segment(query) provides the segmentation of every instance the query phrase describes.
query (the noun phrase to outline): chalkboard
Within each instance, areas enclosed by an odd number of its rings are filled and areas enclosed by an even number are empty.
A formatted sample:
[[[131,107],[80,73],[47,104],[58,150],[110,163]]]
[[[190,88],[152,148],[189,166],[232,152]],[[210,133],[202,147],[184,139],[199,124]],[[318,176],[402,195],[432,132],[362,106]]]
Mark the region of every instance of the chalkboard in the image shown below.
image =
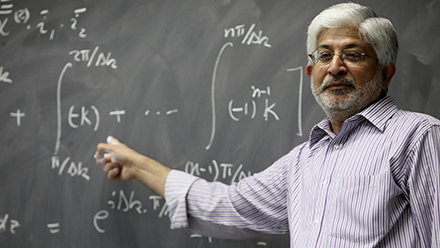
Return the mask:
[[[307,26],[317,13],[338,1],[247,0],[237,1],[156,0],[106,1],[5,0],[0,2],[0,218],[0,247],[289,247],[289,235],[265,235],[257,238],[236,241],[202,237],[184,230],[171,230],[165,201],[138,181],[121,182],[108,180],[93,158],[97,144],[112,135],[137,150],[173,168],[203,177],[210,181],[235,182],[264,169],[295,146],[307,140],[311,127],[326,116],[313,99],[305,71],[307,60],[305,45]],[[396,75],[391,82],[389,93],[401,108],[440,117],[440,48],[440,1],[420,1],[362,0],[361,4],[371,6],[378,14],[391,20],[399,34],[400,46]]]

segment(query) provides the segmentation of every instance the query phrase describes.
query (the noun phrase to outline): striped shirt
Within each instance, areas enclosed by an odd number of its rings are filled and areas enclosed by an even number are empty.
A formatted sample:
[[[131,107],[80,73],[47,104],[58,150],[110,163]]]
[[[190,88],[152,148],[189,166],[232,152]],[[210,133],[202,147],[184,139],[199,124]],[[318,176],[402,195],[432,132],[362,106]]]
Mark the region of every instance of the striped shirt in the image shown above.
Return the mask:
[[[169,175],[166,183],[165,196],[169,209],[172,228],[187,228],[196,233],[219,238],[239,238],[251,236],[257,233],[270,233],[277,234],[290,232],[290,247],[440,247],[440,200],[439,196],[440,134],[440,121],[427,115],[399,110],[390,96],[386,97],[345,121],[338,135],[331,132],[329,120],[325,119],[311,130],[309,141],[298,146],[265,170],[230,186],[217,182],[211,182],[174,170]]]

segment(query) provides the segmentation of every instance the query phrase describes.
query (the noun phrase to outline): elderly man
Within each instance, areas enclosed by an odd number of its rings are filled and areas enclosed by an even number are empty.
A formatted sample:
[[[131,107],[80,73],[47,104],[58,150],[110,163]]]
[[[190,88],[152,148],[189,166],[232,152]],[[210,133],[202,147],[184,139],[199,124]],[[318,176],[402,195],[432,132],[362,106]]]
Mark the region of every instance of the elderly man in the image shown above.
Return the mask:
[[[397,36],[392,24],[386,19],[377,17],[371,9],[354,3],[346,3],[333,6],[320,13],[311,23],[308,30],[307,48],[310,56],[307,73],[311,79],[312,92],[328,117],[313,128],[308,141],[298,146],[265,170],[230,186],[217,182],[211,183],[184,173],[170,169],[159,163],[134,151],[110,136],[107,144],[99,144],[96,154],[98,163],[103,164],[109,178],[126,180],[136,178],[166,198],[169,208],[172,228],[186,228],[208,236],[228,238],[241,238],[258,233],[290,233],[291,247],[438,247],[440,242],[439,168],[440,162],[440,121],[427,115],[399,110],[387,92],[388,85],[396,70]]]

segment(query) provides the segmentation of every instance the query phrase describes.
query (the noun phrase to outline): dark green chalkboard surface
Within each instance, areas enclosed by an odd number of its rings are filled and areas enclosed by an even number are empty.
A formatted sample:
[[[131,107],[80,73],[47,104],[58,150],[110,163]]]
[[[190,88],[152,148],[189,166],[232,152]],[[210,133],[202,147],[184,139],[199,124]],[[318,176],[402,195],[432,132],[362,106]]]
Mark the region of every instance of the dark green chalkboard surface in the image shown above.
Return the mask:
[[[305,45],[307,26],[316,14],[338,1],[246,0],[183,0],[179,1],[161,0],[71,0],[67,1],[41,0],[1,0],[0,8],[0,247],[275,247],[289,247],[289,235],[267,235],[252,239],[236,241],[204,237],[181,230],[171,230],[165,201],[138,181],[120,182],[110,181],[93,159],[96,145],[112,135],[137,150],[173,168],[206,178],[211,181],[234,182],[262,170],[295,146],[306,140],[311,127],[325,116],[314,100],[305,71],[307,60]],[[390,93],[401,108],[421,112],[440,118],[440,30],[440,1],[386,0],[362,0],[361,4],[369,5],[380,15],[390,18],[399,34],[400,50],[396,75],[391,83]]]

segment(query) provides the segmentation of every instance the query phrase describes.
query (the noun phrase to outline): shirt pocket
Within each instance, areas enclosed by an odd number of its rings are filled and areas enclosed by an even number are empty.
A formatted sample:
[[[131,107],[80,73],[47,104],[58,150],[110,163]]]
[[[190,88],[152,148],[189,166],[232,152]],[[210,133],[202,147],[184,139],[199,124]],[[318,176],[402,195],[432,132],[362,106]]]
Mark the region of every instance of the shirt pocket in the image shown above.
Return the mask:
[[[373,239],[383,235],[388,232],[390,223],[389,214],[389,191],[391,178],[389,173],[384,173],[375,175],[359,175],[340,178],[336,183],[336,188],[332,197],[331,195],[331,207],[330,211],[331,217],[330,227],[329,231],[331,236],[353,242],[361,242]]]

